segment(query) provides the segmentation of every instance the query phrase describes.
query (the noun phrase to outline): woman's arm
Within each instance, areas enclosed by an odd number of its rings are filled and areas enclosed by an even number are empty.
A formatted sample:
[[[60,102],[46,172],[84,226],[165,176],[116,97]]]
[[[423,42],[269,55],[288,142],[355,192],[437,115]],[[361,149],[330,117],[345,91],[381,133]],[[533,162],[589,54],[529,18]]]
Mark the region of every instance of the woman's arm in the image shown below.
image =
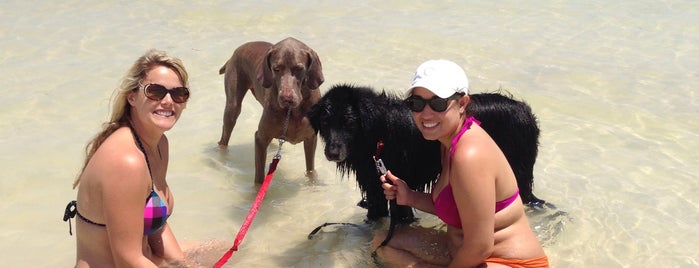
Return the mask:
[[[475,267],[481,264],[485,259],[491,255],[494,247],[494,217],[496,197],[495,182],[498,161],[494,158],[488,143],[478,140],[483,137],[474,136],[464,140],[459,146],[453,158],[450,182],[461,220],[463,235],[462,243],[453,257],[450,267]]]
[[[388,171],[387,174],[380,177],[384,191],[387,200],[391,200],[396,199],[396,203],[399,205],[406,205],[428,213],[435,214],[435,209],[430,194],[411,190],[405,182]]]
[[[159,265],[165,264],[174,265],[184,265],[185,261],[185,256],[174,235],[174,234],[168,224],[166,223],[161,230],[149,236],[148,241],[153,253],[153,257],[161,262]]]

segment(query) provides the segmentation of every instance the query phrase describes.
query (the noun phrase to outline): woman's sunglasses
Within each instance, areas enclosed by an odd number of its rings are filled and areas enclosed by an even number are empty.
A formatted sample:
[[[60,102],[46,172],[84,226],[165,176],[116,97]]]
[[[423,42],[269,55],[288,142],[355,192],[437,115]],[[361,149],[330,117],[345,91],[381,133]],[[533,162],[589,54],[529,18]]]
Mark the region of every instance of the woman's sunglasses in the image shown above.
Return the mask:
[[[184,103],[188,100],[190,93],[187,87],[179,87],[171,89],[166,89],[163,85],[151,83],[148,84],[141,85],[141,89],[142,89],[146,97],[152,100],[156,101],[160,101],[169,93],[173,101],[177,103]]]
[[[412,95],[405,100],[405,102],[410,109],[414,112],[422,112],[427,104],[432,110],[436,112],[443,112],[447,109],[449,100],[456,100],[462,97],[464,95],[456,93],[448,98],[441,98],[435,95],[432,99],[427,100],[415,95]]]

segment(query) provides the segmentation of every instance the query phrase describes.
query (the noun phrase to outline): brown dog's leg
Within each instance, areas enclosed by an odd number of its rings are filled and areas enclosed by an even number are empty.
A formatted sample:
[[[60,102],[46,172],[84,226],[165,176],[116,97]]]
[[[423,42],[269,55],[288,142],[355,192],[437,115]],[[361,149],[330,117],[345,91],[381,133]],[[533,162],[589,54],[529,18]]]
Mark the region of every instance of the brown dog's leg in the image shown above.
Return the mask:
[[[317,139],[317,135],[313,135],[313,136],[304,140],[304,149],[306,165],[306,177],[313,180],[317,178],[317,174],[314,168],[314,158],[316,149]]]
[[[236,124],[241,111],[241,104],[245,95],[250,87],[249,82],[247,79],[239,77],[236,71],[225,72],[224,85],[226,96],[226,105],[224,109],[223,120],[223,125],[221,137],[218,143],[220,148],[224,148],[228,146],[232,131]]]
[[[267,154],[267,149],[272,139],[270,138],[264,137],[260,134],[258,129],[255,133],[255,184],[262,184],[264,180],[265,172],[265,167],[266,163],[265,162]]]
[[[223,148],[227,147],[229,142],[232,131],[235,125],[236,125],[237,119],[241,111],[240,104],[231,103],[230,101],[227,101],[224,111],[222,132],[220,140],[218,143],[219,147]]]

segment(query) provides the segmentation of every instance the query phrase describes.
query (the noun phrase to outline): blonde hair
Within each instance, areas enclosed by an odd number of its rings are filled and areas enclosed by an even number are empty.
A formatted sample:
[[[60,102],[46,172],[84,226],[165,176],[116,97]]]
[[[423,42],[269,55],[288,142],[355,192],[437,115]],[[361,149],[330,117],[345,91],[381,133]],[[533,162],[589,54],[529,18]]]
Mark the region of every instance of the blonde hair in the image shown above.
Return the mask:
[[[86,156],[83,167],[72,185],[75,189],[79,183],[80,178],[90,160],[96,151],[107,138],[120,127],[127,126],[131,127],[130,105],[127,98],[130,93],[139,89],[139,84],[145,77],[147,72],[156,67],[163,66],[170,68],[177,74],[183,86],[188,87],[188,74],[181,60],[168,55],[162,51],[151,49],[136,60],[123,78],[119,86],[115,91],[112,98],[112,108],[109,122],[103,124],[103,129],[86,145],[85,150]]]

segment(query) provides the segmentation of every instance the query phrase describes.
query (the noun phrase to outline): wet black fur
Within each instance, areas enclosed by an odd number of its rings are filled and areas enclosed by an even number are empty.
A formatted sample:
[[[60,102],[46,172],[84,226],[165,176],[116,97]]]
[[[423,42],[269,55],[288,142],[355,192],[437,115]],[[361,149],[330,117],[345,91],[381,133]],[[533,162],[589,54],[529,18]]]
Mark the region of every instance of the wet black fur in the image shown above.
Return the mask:
[[[357,182],[364,197],[362,206],[367,208],[367,220],[372,221],[389,215],[389,208],[381,187],[378,174],[372,156],[377,152],[377,142],[381,140],[384,144],[380,157],[391,172],[405,181],[412,189],[425,190],[437,176],[441,168],[439,156],[439,142],[425,140],[414,124],[411,113],[399,97],[384,93],[376,93],[372,88],[347,85],[336,85],[323,95],[320,100],[311,110],[308,116],[314,129],[318,132],[325,144],[324,151],[328,160],[337,161],[337,169],[345,176],[355,173]],[[405,223],[414,221],[414,214],[410,207],[390,204],[391,223]],[[346,158],[337,159],[340,150],[346,150]],[[332,131],[337,131],[338,135],[331,138]]]
[[[489,134],[502,150],[515,174],[523,204],[535,207],[540,207],[546,202],[533,195],[533,176],[534,166],[538,152],[540,130],[536,118],[528,104],[522,101],[515,100],[512,96],[501,93],[480,93],[470,95],[471,101],[467,108],[467,113],[473,116],[481,122],[481,127]]]

